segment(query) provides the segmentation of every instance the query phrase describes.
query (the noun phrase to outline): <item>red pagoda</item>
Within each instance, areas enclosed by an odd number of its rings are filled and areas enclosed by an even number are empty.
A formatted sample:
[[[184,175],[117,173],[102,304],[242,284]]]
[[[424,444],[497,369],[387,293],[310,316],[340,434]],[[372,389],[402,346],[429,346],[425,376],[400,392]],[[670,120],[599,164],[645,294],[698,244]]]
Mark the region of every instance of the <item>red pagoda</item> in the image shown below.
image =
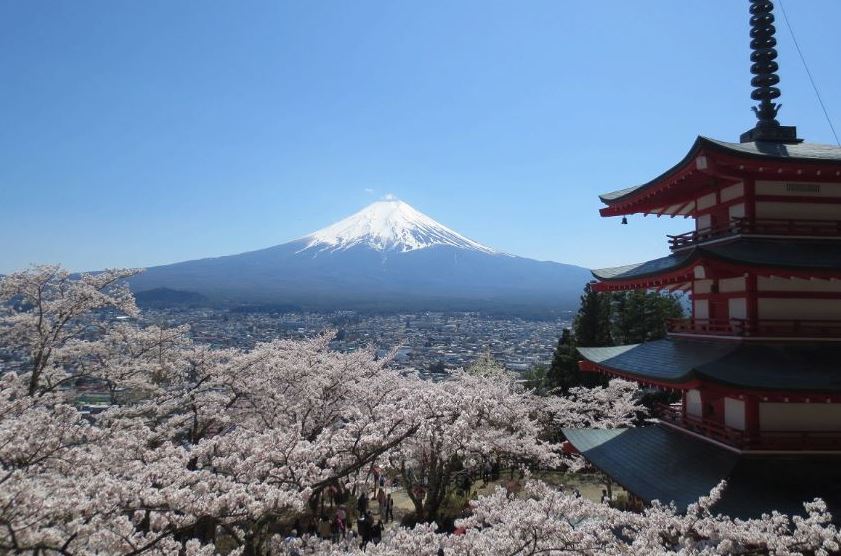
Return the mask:
[[[649,214],[694,218],[694,230],[669,238],[670,255],[638,264],[594,271],[596,292],[642,289],[685,291],[691,296],[691,318],[671,322],[667,339],[626,346],[580,348],[580,368],[679,393],[681,402],[663,407],[652,426],[614,430],[565,430],[568,440],[589,462],[643,501],[673,502],[682,509],[725,478],[729,485],[716,509],[730,515],[750,517],[774,510],[797,513],[808,499],[823,497],[838,516],[841,505],[841,147],[805,143],[796,137],[796,128],[780,125],[776,119],[779,98],[772,1],[751,0],[752,87],[758,123],[735,144],[699,137],[682,161],[646,184],[602,195],[601,216]]]

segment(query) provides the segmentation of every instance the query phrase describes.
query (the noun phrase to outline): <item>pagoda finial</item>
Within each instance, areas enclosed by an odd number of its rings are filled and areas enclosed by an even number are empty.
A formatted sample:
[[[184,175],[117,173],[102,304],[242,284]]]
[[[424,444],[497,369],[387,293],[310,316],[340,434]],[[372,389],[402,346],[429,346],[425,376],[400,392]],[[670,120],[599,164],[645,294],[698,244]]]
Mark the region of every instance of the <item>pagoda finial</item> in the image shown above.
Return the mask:
[[[777,74],[779,66],[776,60],[777,56],[773,10],[774,6],[772,0],[750,0],[750,19],[751,72],[754,76],[751,81],[753,89],[751,98],[760,103],[752,108],[758,120],[754,128],[741,135],[741,142],[767,141],[784,142],[799,142],[796,136],[796,128],[792,126],[781,126],[775,118],[782,104],[771,102],[780,97],[781,91],[777,86],[780,80]]]

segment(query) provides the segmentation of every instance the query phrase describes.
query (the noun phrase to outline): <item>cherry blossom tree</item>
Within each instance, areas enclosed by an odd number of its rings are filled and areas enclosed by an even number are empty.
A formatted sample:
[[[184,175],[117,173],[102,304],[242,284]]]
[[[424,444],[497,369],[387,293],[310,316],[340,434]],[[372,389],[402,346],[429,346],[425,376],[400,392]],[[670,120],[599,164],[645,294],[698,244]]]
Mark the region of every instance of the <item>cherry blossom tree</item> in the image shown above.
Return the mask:
[[[4,377],[2,429],[7,454],[2,454],[5,512],[0,518],[10,550],[41,549],[69,551],[84,546],[107,552],[165,551],[194,537],[200,544],[212,544],[220,530],[247,553],[260,552],[269,526],[302,510],[329,485],[345,486],[355,474],[416,431],[420,420],[411,396],[418,383],[386,368],[388,360],[377,360],[371,351],[343,354],[328,350],[329,334],[304,342],[277,341],[263,344],[250,351],[216,350],[191,344],[185,328],[165,329],[113,323],[101,310],[106,307],[134,316],[137,310],[121,282],[131,271],[116,271],[74,279],[58,267],[40,267],[2,279],[3,314],[0,323],[4,344],[30,356],[31,371]],[[113,392],[124,391],[124,400],[88,423],[73,406],[70,385],[82,378],[101,381]],[[72,518],[75,513],[91,513],[82,523]],[[22,427],[32,434],[14,437]]]
[[[543,399],[547,405],[546,411],[551,415],[558,428],[615,428],[633,426],[639,416],[644,415],[647,410],[640,402],[638,384],[620,379],[611,379],[606,387],[572,387],[565,396],[548,396]]]
[[[657,503],[640,513],[623,511],[561,491],[540,481],[528,481],[523,491],[516,495],[501,487],[473,502],[470,516],[456,522],[463,534],[440,534],[434,524],[421,524],[412,529],[398,529],[386,535],[379,545],[369,546],[364,553],[372,555],[411,554],[434,556],[441,553],[471,556],[592,555],[743,554],[833,554],[841,550],[841,536],[821,501],[806,502],[804,517],[792,517],[774,513],[757,519],[739,520],[715,514],[712,508],[726,486],[724,482],[681,514],[674,507]],[[300,549],[319,554],[363,554],[358,548],[324,543],[312,539],[298,544]]]
[[[403,476],[419,516],[434,520],[450,493],[455,478],[495,457],[510,464],[557,465],[561,458],[552,431],[563,426],[618,426],[630,423],[638,411],[633,385],[616,380],[601,390],[573,389],[569,397],[535,396],[491,360],[438,384],[400,373],[368,349],[344,354],[329,350],[330,333],[302,341],[275,340],[246,351],[193,344],[187,327],[144,327],[116,316],[137,316],[137,308],[123,282],[135,272],[121,269],[74,277],[59,267],[37,267],[0,278],[0,343],[24,359],[23,371],[0,375],[0,552],[83,554],[281,554],[293,548],[314,553],[356,553],[359,547],[300,539],[286,542],[276,534],[285,524],[317,508],[326,488],[352,489],[362,484],[373,463],[386,466]],[[839,538],[822,501],[808,503],[806,518],[774,514],[762,520],[738,521],[712,514],[719,488],[684,514],[658,504],[637,515],[570,496],[538,481],[530,481],[519,495],[501,488],[470,503],[470,516],[457,523],[467,531],[457,536],[439,533],[434,522],[391,532],[368,553],[455,554],[747,553],[759,551],[828,553],[839,549]],[[83,414],[76,406],[76,385],[97,382],[111,394],[111,407],[98,415]]]
[[[504,374],[479,375],[456,371],[446,382],[417,382],[413,394],[413,401],[422,416],[417,432],[389,453],[388,466],[398,472],[415,509],[417,519],[424,521],[436,520],[439,511],[459,482],[467,482],[489,462],[507,458],[532,461],[543,466],[555,466],[558,462],[558,446],[542,440],[543,427],[536,411],[539,406],[532,403],[533,396]]]

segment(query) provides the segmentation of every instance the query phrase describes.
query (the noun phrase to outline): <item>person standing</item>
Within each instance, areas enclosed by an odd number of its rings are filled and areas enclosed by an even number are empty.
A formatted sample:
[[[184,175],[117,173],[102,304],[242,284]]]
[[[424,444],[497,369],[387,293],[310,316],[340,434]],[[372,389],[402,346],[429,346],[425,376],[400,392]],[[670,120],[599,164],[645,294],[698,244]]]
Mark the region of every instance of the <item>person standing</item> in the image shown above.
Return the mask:
[[[389,493],[386,499],[386,507],[385,518],[386,522],[390,522],[394,519],[393,510],[394,502],[391,494]]]
[[[347,526],[347,515],[345,510],[343,506],[340,506],[336,512],[335,523],[336,532],[337,540],[345,537]]]
[[[368,509],[368,501],[367,494],[363,491],[360,495],[357,501],[357,507],[358,513],[362,516]]]
[[[609,505],[611,501],[610,497],[608,494],[607,490],[603,489],[602,491],[601,502],[603,504],[607,504]]]
[[[343,532],[341,530],[341,520],[336,515],[331,523],[331,539],[334,544],[338,542],[341,537],[343,536]]]
[[[364,550],[366,546],[371,539],[372,523],[371,513],[367,512],[360,515],[357,521],[357,527],[359,535],[361,539],[361,548]]]
[[[383,518],[385,514],[386,496],[383,488],[379,488],[377,493],[377,497],[379,513],[380,518]]]
[[[371,528],[371,540],[375,545],[379,544],[382,538],[383,527],[382,520],[378,519],[376,524]]]

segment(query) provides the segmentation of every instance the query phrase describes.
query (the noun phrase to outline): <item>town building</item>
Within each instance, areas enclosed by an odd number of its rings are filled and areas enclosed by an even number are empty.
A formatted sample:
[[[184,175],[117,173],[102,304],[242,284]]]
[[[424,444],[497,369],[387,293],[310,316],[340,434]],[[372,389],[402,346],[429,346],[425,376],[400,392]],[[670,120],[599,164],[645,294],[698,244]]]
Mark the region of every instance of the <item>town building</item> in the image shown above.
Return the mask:
[[[603,195],[602,216],[650,215],[692,218],[694,230],[669,238],[670,255],[634,265],[594,271],[596,292],[649,289],[689,292],[692,317],[670,323],[668,338],[636,345],[580,348],[581,369],[626,379],[679,394],[681,402],[661,408],[652,426],[613,430],[565,430],[568,443],[588,461],[643,501],[673,502],[682,509],[725,479],[729,483],[716,509],[734,516],[753,517],[775,510],[802,514],[802,503],[820,497],[841,514],[841,147],[808,143],[798,138],[795,127],[783,126],[776,120],[778,87],[772,1],[751,0],[752,83],[757,125],[732,143],[699,137],[681,161],[648,183]]]

